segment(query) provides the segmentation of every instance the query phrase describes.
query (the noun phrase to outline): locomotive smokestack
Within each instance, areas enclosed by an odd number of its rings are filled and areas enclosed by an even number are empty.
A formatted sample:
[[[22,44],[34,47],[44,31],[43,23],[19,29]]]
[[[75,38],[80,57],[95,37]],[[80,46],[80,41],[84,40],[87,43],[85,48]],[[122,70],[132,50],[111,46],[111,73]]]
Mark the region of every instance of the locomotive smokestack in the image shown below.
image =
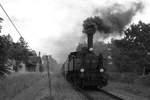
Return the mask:
[[[87,34],[87,40],[88,46],[88,50],[90,50],[90,48],[93,48],[93,35],[95,34],[96,30],[96,26],[92,19],[93,18],[88,18],[84,21],[83,26],[83,33]]]
[[[87,37],[88,41],[87,39],[88,45],[88,49],[93,48],[93,35],[87,35]]]

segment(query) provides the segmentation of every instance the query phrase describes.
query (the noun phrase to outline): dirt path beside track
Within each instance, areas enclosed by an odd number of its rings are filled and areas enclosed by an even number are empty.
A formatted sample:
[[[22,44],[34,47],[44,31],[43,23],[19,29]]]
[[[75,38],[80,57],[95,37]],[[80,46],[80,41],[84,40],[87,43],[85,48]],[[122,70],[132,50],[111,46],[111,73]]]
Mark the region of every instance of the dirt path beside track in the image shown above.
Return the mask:
[[[51,76],[52,78],[52,95],[54,100],[83,100],[84,97],[79,93],[74,90],[69,83],[67,83],[61,75],[58,75],[56,74]],[[45,100],[49,97],[49,93],[48,82],[47,77],[44,77],[43,79],[38,82],[33,86],[27,89],[20,93],[11,100]]]

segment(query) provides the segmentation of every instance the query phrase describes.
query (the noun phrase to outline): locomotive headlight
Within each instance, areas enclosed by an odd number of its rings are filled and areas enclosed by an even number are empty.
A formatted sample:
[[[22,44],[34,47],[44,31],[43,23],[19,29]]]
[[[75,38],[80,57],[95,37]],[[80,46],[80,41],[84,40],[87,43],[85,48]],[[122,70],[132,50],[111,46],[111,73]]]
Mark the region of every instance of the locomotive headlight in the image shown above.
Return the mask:
[[[93,51],[93,48],[89,48],[89,51]]]
[[[100,72],[104,72],[104,69],[102,68],[101,67]]]
[[[82,67],[80,70],[80,72],[84,72],[85,71]]]

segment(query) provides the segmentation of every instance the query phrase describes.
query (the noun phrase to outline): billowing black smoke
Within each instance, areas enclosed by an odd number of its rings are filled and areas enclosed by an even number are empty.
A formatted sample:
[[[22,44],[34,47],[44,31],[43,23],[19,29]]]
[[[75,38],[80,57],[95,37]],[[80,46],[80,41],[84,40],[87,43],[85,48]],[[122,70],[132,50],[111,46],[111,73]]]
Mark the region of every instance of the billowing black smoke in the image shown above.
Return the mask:
[[[97,28],[95,27],[97,26],[95,22],[95,19],[91,17],[92,18],[88,18],[84,21],[83,26],[83,33],[87,34],[87,35],[88,49],[93,48],[93,36],[95,33]]]
[[[95,17],[90,17],[85,20],[84,19],[83,26],[83,34],[84,32],[87,36],[88,42],[87,40],[88,46],[88,48],[93,48],[93,36],[97,30],[98,32],[96,33],[100,33],[102,37],[103,35],[104,34],[109,36],[116,33],[118,34],[119,33],[121,34],[125,27],[126,26],[131,23],[131,22],[133,18],[138,12],[142,11],[143,7],[143,5],[140,1],[139,3],[132,3],[131,6],[127,7],[127,8],[124,6],[119,4],[115,4],[107,8],[100,10],[101,9],[96,9],[94,12]],[[106,53],[104,53],[107,48],[106,44],[103,44],[103,42],[95,42],[94,46],[94,50],[96,54],[102,53],[102,51],[104,55]],[[86,44],[79,44],[77,48],[77,50],[80,50],[81,48],[86,46]]]
[[[94,22],[95,21],[97,28],[98,31],[101,32],[103,31],[105,33],[111,33],[116,32],[121,33],[125,27],[127,25],[131,22],[134,16],[144,8],[143,3],[141,2],[136,3],[134,2],[129,5],[125,6],[120,4],[115,4],[107,8],[103,9],[97,9],[94,11],[94,15],[96,15],[96,17],[93,17]]]
[[[86,18],[88,19],[84,20],[83,25],[83,34],[84,32],[87,36],[88,49],[93,48],[93,36],[97,30],[100,33],[110,34],[115,33],[121,33],[125,27],[127,25],[131,22],[132,18],[136,15],[136,13],[142,10],[143,8],[143,4],[140,2],[136,3],[131,3],[131,5],[126,7],[120,4],[115,4],[107,8],[103,9],[96,9],[93,14],[97,16]]]

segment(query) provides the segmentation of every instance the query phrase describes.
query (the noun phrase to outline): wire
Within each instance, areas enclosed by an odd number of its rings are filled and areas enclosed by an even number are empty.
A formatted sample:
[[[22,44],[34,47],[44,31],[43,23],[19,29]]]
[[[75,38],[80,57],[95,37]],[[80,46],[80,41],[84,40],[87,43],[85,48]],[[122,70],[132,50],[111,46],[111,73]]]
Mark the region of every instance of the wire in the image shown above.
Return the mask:
[[[0,6],[6,15],[13,26],[20,36],[20,37],[24,38],[23,37],[19,31],[16,26],[13,22],[4,8],[0,3]]]

